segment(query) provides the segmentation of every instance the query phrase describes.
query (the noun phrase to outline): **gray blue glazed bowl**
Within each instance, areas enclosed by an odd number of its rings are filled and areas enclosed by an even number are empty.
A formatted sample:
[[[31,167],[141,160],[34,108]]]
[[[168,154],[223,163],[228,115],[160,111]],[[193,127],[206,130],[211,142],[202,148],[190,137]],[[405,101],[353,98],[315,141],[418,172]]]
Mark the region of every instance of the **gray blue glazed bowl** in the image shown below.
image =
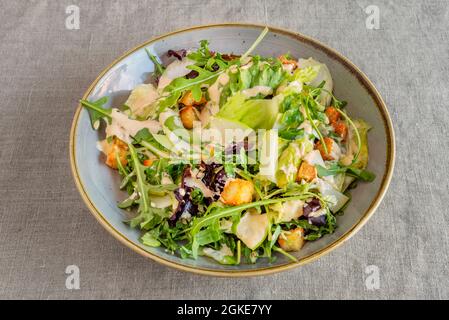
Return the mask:
[[[273,27],[254,53],[266,56],[277,56],[282,53],[289,52],[294,56],[307,58],[312,57],[326,64],[329,68],[334,80],[334,91],[336,96],[349,102],[347,108],[351,116],[363,118],[374,127],[369,134],[369,143],[370,157],[368,168],[376,174],[377,178],[373,183],[361,183],[352,193],[353,200],[342,216],[338,217],[339,226],[335,233],[313,242],[308,242],[302,250],[295,254],[299,262],[293,262],[280,255],[274,263],[261,259],[255,264],[244,264],[236,266],[222,266],[209,258],[201,257],[197,260],[186,260],[166,252],[161,248],[146,247],[138,241],[139,232],[123,223],[126,214],[116,206],[117,202],[125,197],[124,192],[119,190],[119,175],[105,166],[100,154],[96,147],[96,143],[103,134],[91,128],[88,112],[79,105],[74,117],[70,138],[70,149],[71,167],[76,184],[83,199],[92,213],[105,229],[124,244],[138,253],[171,267],[202,274],[221,276],[238,276],[261,275],[289,269],[312,261],[336,248],[360,229],[375,211],[387,190],[393,172],[395,152],[393,127],[386,107],[379,93],[368,79],[354,64],[337,52],[313,39],[303,35]],[[161,55],[169,49],[191,48],[196,46],[201,39],[208,39],[213,50],[238,54],[245,52],[248,47],[257,37],[265,26],[242,24],[221,24],[195,27],[174,32],[151,40],[129,51],[115,61],[102,72],[89,88],[83,98],[93,100],[103,96],[109,96],[110,105],[118,106],[125,101],[131,89],[147,80],[154,67],[148,58],[144,48],[157,55]]]

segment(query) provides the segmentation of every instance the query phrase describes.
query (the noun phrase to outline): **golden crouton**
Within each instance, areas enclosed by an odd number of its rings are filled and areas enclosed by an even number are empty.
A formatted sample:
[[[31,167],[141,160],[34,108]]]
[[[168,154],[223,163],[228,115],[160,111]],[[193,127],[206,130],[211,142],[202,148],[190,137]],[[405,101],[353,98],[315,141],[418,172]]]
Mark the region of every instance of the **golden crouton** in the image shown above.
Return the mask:
[[[279,234],[278,242],[281,248],[285,251],[299,251],[303,246],[305,242],[304,235],[304,229],[299,227],[298,228],[288,231],[282,231],[280,235]]]
[[[207,102],[204,96],[204,94],[201,98],[200,101],[195,101],[193,97],[192,93],[190,90],[186,92],[185,93],[179,101],[181,103],[186,106],[195,106],[204,104]]]
[[[252,182],[246,180],[240,179],[232,179],[227,182],[221,194],[222,201],[226,204],[231,205],[235,205],[233,206],[240,205],[246,203],[250,203],[252,200],[254,192],[254,187]]]
[[[332,123],[332,127],[333,127],[336,134],[337,134],[344,140],[346,139],[348,131],[347,125],[343,122],[342,121],[339,121]]]
[[[325,113],[329,120],[329,123],[332,124],[338,121],[339,120],[341,115],[340,114],[336,108],[332,106],[330,106],[326,108]]]
[[[296,69],[297,67],[298,66],[296,61],[295,60],[286,58],[285,55],[282,55],[278,57],[278,58],[282,64],[289,64],[293,66],[293,69]]]
[[[193,106],[190,105],[185,107],[180,110],[180,117],[183,124],[184,128],[188,129],[192,129],[194,125],[194,123],[197,119],[197,117]]]
[[[240,55],[230,54],[223,54],[220,56],[224,59],[223,60],[227,61],[231,61],[241,57]]]
[[[333,145],[335,142],[331,138],[327,137],[324,138],[324,142],[325,144],[327,149],[327,153],[326,153],[322,144],[321,141],[318,141],[315,146],[315,149],[319,150],[323,160],[333,160],[335,159],[331,156]]]
[[[310,182],[316,178],[317,176],[317,170],[314,165],[312,165],[306,162],[307,161],[302,161],[302,162],[298,171],[297,177],[297,181],[299,182],[302,180],[306,180],[304,181]]]
[[[128,149],[128,145],[126,143],[115,137],[114,137],[112,141],[112,142],[107,145],[107,150],[104,151],[107,155],[107,157],[105,163],[110,167],[116,170],[118,166],[117,162],[116,153],[118,153],[118,157],[122,165],[124,166],[128,163],[126,158]]]

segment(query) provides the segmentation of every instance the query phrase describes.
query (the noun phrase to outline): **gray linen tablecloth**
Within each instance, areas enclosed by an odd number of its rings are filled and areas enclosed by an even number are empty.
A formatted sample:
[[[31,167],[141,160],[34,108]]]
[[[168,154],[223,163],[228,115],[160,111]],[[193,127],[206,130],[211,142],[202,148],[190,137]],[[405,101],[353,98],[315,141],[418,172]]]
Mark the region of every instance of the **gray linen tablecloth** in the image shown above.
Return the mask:
[[[72,299],[77,298],[143,298],[292,299],[449,298],[449,209],[448,183],[449,129],[449,1],[434,1],[234,1],[224,0],[202,1],[74,1],[14,1],[0,0],[0,298]],[[310,35],[338,50],[359,66],[375,84],[385,99],[394,122],[397,145],[396,169],[389,191],[376,213],[363,229],[339,249],[304,267],[275,275],[243,279],[210,278],[172,270],[140,256],[113,239],[95,220],[79,196],[71,176],[68,152],[69,130],[78,99],[101,70],[126,50],[150,38],[179,28],[217,22],[243,22],[266,23]],[[80,290],[66,289],[66,268],[70,264],[80,268]],[[66,29],[66,7],[73,4],[80,8],[80,29]],[[378,6],[380,15],[379,29],[367,29],[365,8],[371,5]],[[379,287],[366,286],[371,264],[379,274]]]

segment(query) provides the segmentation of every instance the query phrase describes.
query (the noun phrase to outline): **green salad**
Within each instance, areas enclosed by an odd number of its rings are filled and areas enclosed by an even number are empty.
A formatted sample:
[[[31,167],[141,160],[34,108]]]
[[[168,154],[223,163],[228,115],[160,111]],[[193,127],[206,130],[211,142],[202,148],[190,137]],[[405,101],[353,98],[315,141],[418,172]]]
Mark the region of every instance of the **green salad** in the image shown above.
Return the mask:
[[[256,263],[259,258],[273,260],[280,255],[297,260],[293,252],[301,250],[308,241],[315,241],[337,229],[337,216],[342,214],[350,199],[348,191],[360,181],[367,182],[374,180],[374,175],[366,169],[368,162],[367,123],[361,119],[352,119],[345,110],[346,103],[333,95],[333,79],[326,65],[312,58],[299,58],[279,48],[279,57],[263,57],[252,53],[269,30],[265,29],[244,54],[220,53],[210,48],[207,40],[201,41],[196,49],[173,49],[158,56],[147,49],[149,64],[154,65],[154,71],[146,82],[135,87],[124,104],[118,108],[106,108],[108,97],[93,101],[81,100],[81,104],[89,111],[93,129],[104,128],[105,138],[96,144],[107,164],[121,176],[120,189],[124,190],[124,196],[118,207],[127,211],[125,223],[141,231],[140,242],[148,247],[162,247],[167,251],[187,259],[195,259],[204,255],[222,264]]]

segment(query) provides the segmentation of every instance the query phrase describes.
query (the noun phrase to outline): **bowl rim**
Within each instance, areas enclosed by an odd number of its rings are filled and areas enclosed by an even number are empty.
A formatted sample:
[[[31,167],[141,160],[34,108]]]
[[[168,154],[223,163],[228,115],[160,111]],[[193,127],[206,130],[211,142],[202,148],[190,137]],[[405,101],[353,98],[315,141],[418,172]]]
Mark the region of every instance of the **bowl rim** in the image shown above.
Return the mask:
[[[393,174],[395,159],[395,141],[393,125],[385,103],[375,86],[359,68],[347,58],[332,48],[311,37],[285,29],[268,25],[248,23],[218,23],[193,26],[173,31],[153,38],[127,51],[116,59],[103,70],[92,83],[83,95],[83,99],[86,99],[103,76],[116,64],[138,50],[164,38],[174,35],[195,30],[224,27],[234,27],[262,29],[268,27],[272,32],[288,36],[296,40],[313,46],[341,64],[354,75],[371,96],[382,117],[387,136],[387,150],[386,169],[377,193],[370,205],[358,222],[354,225],[340,237],[325,247],[295,262],[290,262],[280,265],[247,270],[216,270],[208,268],[188,266],[169,260],[147,251],[137,245],[112,226],[109,222],[94,205],[86,191],[80,178],[76,162],[75,134],[82,107],[79,103],[74,115],[71,128],[69,148],[71,171],[79,193],[90,211],[100,224],[120,242],[141,255],[167,266],[180,270],[199,274],[226,277],[239,277],[265,275],[288,270],[309,263],[334,250],[358,232],[374,213],[382,200],[388,188]]]

